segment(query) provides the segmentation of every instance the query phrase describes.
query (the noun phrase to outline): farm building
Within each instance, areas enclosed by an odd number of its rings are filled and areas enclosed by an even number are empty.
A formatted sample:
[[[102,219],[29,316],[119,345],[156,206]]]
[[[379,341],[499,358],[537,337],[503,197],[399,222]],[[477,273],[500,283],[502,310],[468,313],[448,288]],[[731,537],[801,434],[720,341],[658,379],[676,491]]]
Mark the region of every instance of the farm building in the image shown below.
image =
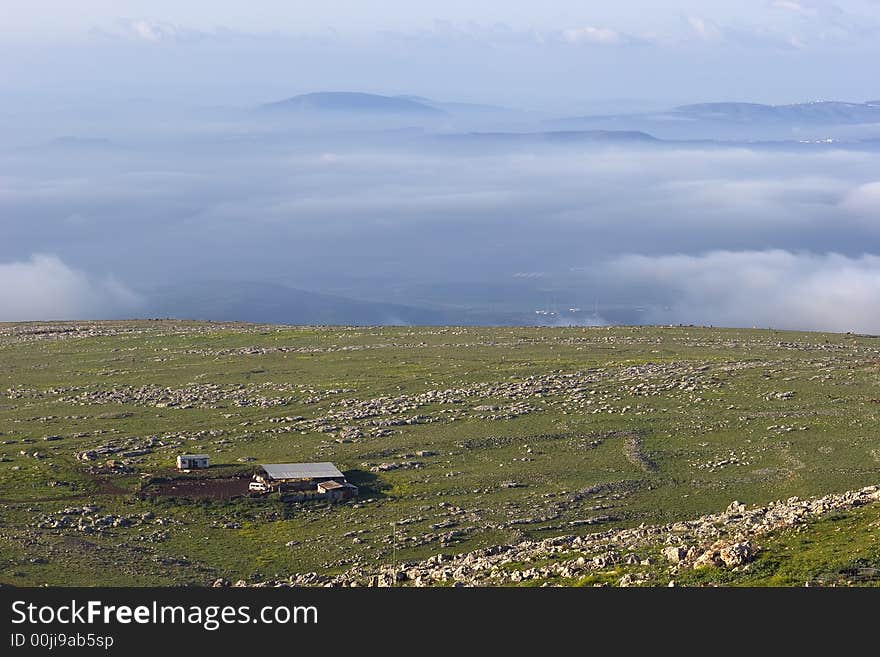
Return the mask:
[[[317,492],[323,495],[328,499],[336,500],[345,499],[357,496],[358,492],[358,488],[352,484],[346,481],[341,483],[334,480],[323,482],[317,485]]]
[[[178,470],[202,469],[209,467],[209,459],[208,455],[200,454],[198,455],[181,455],[177,456],[177,466]]]
[[[357,487],[347,481],[344,475],[332,463],[326,462],[312,463],[266,464],[261,465],[254,476],[255,481],[265,485],[267,489],[282,492],[302,493],[308,496],[322,497],[326,499],[345,499],[359,495]]]

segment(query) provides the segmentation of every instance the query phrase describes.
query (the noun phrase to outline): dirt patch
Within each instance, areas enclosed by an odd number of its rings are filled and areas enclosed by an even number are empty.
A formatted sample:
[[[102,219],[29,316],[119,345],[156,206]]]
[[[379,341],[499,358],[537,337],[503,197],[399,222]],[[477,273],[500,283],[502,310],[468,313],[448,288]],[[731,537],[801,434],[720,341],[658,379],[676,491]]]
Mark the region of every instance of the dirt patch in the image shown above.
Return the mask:
[[[173,479],[154,483],[149,486],[145,493],[152,496],[182,497],[196,499],[202,498],[227,499],[248,494],[249,478],[234,477],[226,478]]]
[[[110,477],[98,476],[93,476],[93,479],[98,487],[97,494],[108,495],[124,495],[130,492],[129,491],[116,485]]]

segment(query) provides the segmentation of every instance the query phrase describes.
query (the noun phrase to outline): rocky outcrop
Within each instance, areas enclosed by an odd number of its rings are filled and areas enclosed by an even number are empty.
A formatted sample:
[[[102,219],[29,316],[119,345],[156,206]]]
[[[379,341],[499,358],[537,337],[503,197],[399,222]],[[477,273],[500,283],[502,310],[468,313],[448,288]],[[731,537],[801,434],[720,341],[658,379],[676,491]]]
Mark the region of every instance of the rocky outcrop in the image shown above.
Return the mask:
[[[661,526],[642,526],[579,536],[561,536],[538,541],[526,541],[511,545],[500,545],[453,556],[438,554],[421,562],[382,567],[374,570],[355,568],[338,575],[311,573],[293,574],[288,579],[259,582],[250,586],[493,586],[535,581],[544,585],[568,585],[621,565],[649,567],[635,573],[625,573],[612,583],[619,586],[668,585],[684,569],[712,567],[726,569],[746,568],[760,551],[759,540],[770,532],[798,525],[828,513],[880,502],[880,486],[870,486],[861,489],[804,500],[795,497],[752,508],[734,500],[723,512]]]

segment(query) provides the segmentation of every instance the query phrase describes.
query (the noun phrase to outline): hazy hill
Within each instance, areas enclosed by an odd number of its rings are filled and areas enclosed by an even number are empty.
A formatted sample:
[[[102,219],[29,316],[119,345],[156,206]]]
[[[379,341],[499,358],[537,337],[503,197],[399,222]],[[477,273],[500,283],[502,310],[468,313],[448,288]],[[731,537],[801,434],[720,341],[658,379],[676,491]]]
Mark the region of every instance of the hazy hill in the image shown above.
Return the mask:
[[[473,300],[454,307],[440,301],[426,303],[427,307],[385,302],[363,301],[337,295],[312,292],[276,284],[258,282],[213,280],[181,283],[144,292],[146,303],[140,314],[145,317],[168,317],[184,319],[306,325],[354,325],[361,326],[384,325],[528,325],[548,323],[545,318],[509,308],[498,308]]]
[[[148,295],[149,303],[146,314],[150,316],[177,317],[223,321],[238,320],[290,324],[342,324],[365,325],[410,324],[439,324],[448,318],[442,313],[396,304],[361,301],[338,296],[311,292],[268,283],[217,281],[204,281],[176,285],[159,289]]]
[[[675,112],[694,118],[727,121],[773,121],[799,123],[803,122],[837,124],[880,122],[880,106],[869,103],[853,103],[833,101],[814,102],[784,105],[771,105],[729,102],[686,105],[676,108]]]
[[[823,101],[785,105],[733,102],[716,102],[686,105],[659,112],[578,116],[552,120],[545,123],[555,130],[622,130],[643,131],[665,139],[776,139],[836,137],[840,134],[852,138],[873,136],[869,129],[862,136],[858,132],[860,126],[880,125],[880,104],[875,102],[855,103],[832,101]]]
[[[450,140],[497,144],[568,143],[596,142],[607,143],[626,143],[630,144],[647,143],[655,143],[659,141],[651,135],[642,131],[588,130],[580,131],[573,130],[569,131],[523,132],[475,132],[463,134],[450,135],[445,138]]]
[[[316,92],[296,96],[283,100],[262,105],[260,109],[265,111],[323,113],[367,113],[374,114],[442,116],[444,111],[406,97],[395,97],[356,92]]]

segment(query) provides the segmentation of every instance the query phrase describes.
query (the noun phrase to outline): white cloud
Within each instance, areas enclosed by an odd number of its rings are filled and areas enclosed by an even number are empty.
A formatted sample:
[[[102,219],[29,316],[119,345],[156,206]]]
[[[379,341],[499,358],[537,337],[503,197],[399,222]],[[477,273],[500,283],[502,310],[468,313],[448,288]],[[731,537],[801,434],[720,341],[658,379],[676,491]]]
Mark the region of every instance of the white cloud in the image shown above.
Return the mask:
[[[33,255],[29,261],[0,263],[0,321],[23,321],[77,319],[97,319],[123,316],[135,310],[140,304],[139,297],[114,279],[95,280],[84,273],[69,267],[53,255]]]
[[[818,11],[815,7],[793,0],[776,0],[770,5],[775,8],[786,10],[815,17],[818,13]]]
[[[607,273],[631,284],[645,285],[666,299],[665,304],[648,312],[647,321],[654,323],[708,324],[726,326],[748,326],[839,331],[880,332],[880,256],[847,257],[837,254],[796,253],[782,250],[761,251],[716,251],[701,255],[623,256],[610,263]]]
[[[228,31],[216,32],[204,32],[167,21],[139,18],[137,19],[120,19],[108,27],[95,27],[89,32],[93,36],[106,39],[128,40],[138,42],[146,42],[154,44],[165,43],[176,43],[200,41],[209,38],[224,38],[230,35]]]
[[[570,43],[589,43],[610,45],[619,44],[624,41],[623,37],[618,31],[605,27],[586,26],[586,27],[568,29],[562,30],[562,36],[564,40]]]
[[[166,23],[160,23],[144,20],[137,20],[130,23],[130,28],[134,34],[148,41],[158,41],[176,38],[180,31],[176,26]]]
[[[788,50],[805,48],[809,39],[798,32],[792,30],[787,21],[769,22],[765,24],[726,20],[716,21],[700,16],[690,15],[685,18],[686,31],[684,42],[697,42],[709,46],[730,45],[751,50],[756,48],[781,49]]]
[[[869,220],[871,225],[877,225],[877,220],[880,219],[880,181],[865,184],[855,188],[845,195],[841,203],[841,208],[846,211]]]
[[[697,16],[688,16],[687,21],[693,31],[701,40],[712,41],[722,40],[723,36],[722,32],[718,26],[711,22]]]

